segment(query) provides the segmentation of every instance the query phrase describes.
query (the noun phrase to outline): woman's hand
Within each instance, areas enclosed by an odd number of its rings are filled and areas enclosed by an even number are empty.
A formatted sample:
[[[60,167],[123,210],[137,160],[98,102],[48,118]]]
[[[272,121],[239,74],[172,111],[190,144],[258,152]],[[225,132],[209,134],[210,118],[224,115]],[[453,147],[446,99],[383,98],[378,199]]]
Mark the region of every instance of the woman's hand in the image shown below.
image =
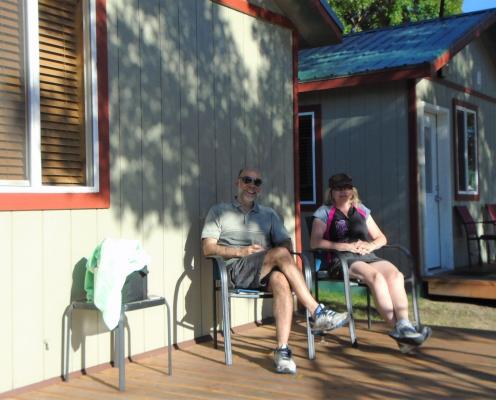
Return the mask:
[[[357,245],[356,246],[356,250],[355,252],[361,255],[369,254],[375,250],[375,246],[374,243],[359,240],[353,244]]]

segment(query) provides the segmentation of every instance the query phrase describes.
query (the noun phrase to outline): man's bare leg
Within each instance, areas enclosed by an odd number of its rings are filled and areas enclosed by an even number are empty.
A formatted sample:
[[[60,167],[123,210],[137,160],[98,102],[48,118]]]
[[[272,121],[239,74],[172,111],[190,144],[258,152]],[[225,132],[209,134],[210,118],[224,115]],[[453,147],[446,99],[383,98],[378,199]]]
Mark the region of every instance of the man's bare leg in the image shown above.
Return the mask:
[[[316,309],[318,304],[312,296],[306,284],[302,274],[295,262],[292,256],[286,248],[282,247],[277,247],[268,251],[265,257],[260,276],[262,278],[272,271],[273,267],[278,267],[278,268],[286,278],[292,290],[295,292],[296,296],[303,306],[305,307],[313,314]]]
[[[289,283],[284,274],[278,271],[273,271],[270,276],[270,289],[273,294],[273,313],[275,318],[277,346],[279,347],[288,344],[289,337],[291,329],[293,309],[293,302],[291,290]]]

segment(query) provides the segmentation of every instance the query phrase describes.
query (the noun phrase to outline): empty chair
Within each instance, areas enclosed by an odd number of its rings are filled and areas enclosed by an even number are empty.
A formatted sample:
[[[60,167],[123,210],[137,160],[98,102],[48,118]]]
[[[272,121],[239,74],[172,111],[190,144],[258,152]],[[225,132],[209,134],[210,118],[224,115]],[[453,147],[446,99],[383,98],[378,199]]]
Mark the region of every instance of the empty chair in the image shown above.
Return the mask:
[[[484,234],[486,233],[479,234],[478,230],[478,226],[482,226],[486,224],[494,224],[494,221],[476,221],[472,216],[467,206],[459,205],[454,207],[461,221],[466,234],[468,258],[470,267],[472,264],[472,254],[471,249],[470,242],[476,242],[477,246],[478,256],[478,264],[482,265],[481,245],[481,241],[489,242],[488,241],[496,240],[496,234]],[[490,249],[487,245],[488,253],[488,259],[490,259]]]

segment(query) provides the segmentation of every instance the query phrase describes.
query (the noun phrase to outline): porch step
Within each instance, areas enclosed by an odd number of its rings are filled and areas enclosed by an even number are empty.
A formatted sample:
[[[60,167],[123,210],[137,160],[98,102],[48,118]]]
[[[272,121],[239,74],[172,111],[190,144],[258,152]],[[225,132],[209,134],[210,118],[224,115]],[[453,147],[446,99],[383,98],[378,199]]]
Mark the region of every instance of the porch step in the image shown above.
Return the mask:
[[[428,293],[431,295],[437,295],[459,297],[474,298],[481,299],[496,300],[496,280],[467,279],[462,277],[450,276],[445,276],[443,277],[429,278],[425,279],[428,284]]]

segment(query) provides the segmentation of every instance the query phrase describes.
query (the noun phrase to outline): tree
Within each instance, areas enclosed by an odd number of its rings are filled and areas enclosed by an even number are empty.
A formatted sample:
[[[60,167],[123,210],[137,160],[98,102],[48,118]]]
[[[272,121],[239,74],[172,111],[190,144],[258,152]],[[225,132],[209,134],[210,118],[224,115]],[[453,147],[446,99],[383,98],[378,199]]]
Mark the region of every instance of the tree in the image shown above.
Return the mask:
[[[345,28],[345,33],[356,32],[406,23],[439,17],[440,13],[440,4],[444,2],[444,16],[458,14],[462,12],[462,0],[355,0],[328,0],[330,5],[339,17]]]

